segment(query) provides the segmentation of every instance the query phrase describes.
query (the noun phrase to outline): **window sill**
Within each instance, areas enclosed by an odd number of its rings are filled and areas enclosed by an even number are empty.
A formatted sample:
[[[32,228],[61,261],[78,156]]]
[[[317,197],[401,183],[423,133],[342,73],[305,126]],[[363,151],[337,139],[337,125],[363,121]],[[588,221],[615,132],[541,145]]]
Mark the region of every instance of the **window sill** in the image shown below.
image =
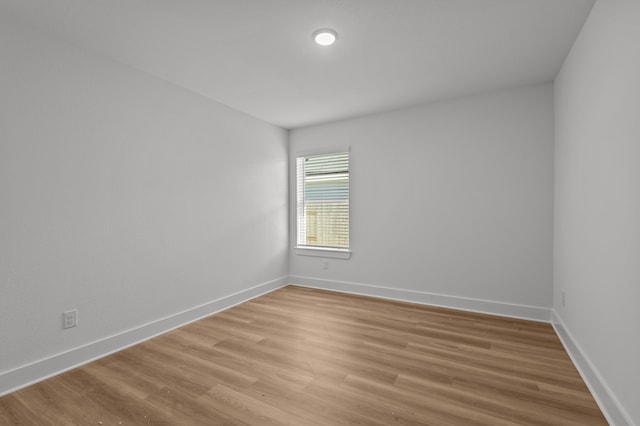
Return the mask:
[[[295,247],[295,255],[309,256],[322,257],[326,258],[349,259],[351,256],[351,251],[347,249],[341,249],[306,247]]]

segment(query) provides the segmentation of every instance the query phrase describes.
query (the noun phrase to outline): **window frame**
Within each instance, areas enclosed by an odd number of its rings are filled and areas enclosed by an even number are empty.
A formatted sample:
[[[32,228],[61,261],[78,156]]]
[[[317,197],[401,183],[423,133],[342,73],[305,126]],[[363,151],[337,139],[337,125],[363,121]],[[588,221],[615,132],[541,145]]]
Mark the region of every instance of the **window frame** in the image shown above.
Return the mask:
[[[347,259],[351,258],[352,248],[351,221],[352,216],[351,199],[351,178],[352,174],[351,159],[351,152],[350,147],[345,149],[335,149],[310,152],[296,152],[294,158],[294,179],[295,183],[294,187],[295,207],[295,221],[294,225],[295,235],[295,244],[294,251],[297,255],[306,256],[313,256],[329,258]],[[299,183],[298,174],[298,160],[302,158],[327,155],[339,154],[340,153],[348,153],[349,170],[348,168],[349,208],[348,218],[349,248],[319,246],[299,245],[299,229],[300,225],[299,220]]]

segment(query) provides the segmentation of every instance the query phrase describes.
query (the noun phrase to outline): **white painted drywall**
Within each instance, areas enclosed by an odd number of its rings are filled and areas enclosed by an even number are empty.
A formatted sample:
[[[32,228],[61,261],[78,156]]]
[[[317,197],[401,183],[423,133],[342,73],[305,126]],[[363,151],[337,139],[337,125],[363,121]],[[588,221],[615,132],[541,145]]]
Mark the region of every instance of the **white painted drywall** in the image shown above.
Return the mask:
[[[633,0],[609,0],[596,3],[560,73],[555,82],[556,139],[555,172],[554,308],[605,384],[633,422],[640,424],[640,224],[640,2]],[[566,306],[562,306],[562,291],[566,296]]]
[[[552,303],[553,99],[552,85],[547,83],[290,131],[290,165],[297,153],[351,147],[351,238],[353,254],[350,260],[329,259],[329,269],[322,269],[320,258],[297,255],[292,249],[290,263],[290,275],[434,293],[513,304],[550,308]],[[295,172],[290,168],[290,217],[295,218]],[[290,220],[290,245],[295,248],[295,220]]]
[[[167,316],[288,274],[287,184],[287,132],[130,68],[6,21],[0,24],[0,373]],[[79,327],[62,330],[62,311],[78,308]]]

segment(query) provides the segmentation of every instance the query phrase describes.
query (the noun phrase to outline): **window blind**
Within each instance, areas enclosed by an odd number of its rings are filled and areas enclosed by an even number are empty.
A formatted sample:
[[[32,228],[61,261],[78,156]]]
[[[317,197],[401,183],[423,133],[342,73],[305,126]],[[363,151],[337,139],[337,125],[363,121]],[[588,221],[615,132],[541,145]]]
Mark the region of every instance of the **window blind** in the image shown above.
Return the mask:
[[[299,157],[296,162],[297,174],[297,240],[298,246],[302,247],[306,246],[328,248],[349,249],[349,152]]]

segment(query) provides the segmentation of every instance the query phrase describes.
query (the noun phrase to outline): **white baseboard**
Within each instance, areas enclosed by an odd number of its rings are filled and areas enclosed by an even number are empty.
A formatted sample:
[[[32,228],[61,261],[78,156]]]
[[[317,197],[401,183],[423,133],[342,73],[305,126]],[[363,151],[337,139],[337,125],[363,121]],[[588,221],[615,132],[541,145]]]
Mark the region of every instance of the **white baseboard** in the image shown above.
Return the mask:
[[[515,318],[544,322],[551,322],[551,309],[547,308],[513,304],[476,299],[453,296],[409,290],[391,288],[355,283],[328,280],[298,276],[289,276],[290,281],[293,285],[375,297],[442,307]]]
[[[0,373],[0,396],[2,396],[108,355],[213,314],[234,306],[287,285],[289,277],[282,277],[184,311],[123,332],[14,369]]]
[[[573,362],[610,425],[617,426],[633,426],[633,423],[597,370],[573,337],[559,315],[553,310],[552,320],[552,324],[563,345]]]

